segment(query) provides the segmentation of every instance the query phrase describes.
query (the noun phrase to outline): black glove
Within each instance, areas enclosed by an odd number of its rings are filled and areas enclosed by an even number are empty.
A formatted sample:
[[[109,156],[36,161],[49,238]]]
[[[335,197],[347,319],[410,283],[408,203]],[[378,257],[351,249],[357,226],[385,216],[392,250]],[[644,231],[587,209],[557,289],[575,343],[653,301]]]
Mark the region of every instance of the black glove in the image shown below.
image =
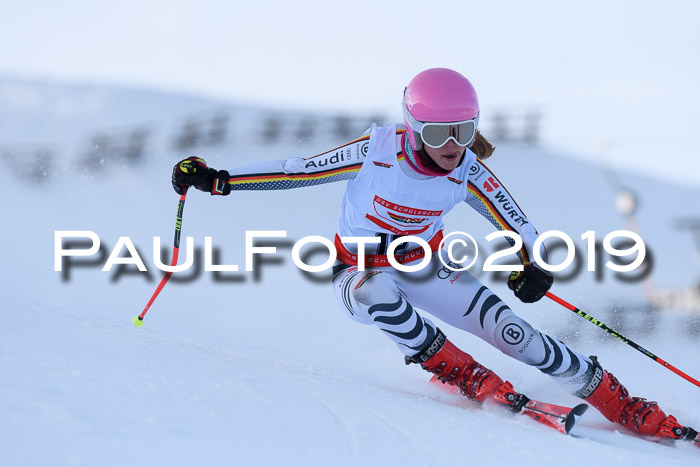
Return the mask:
[[[190,186],[194,186],[197,190],[208,192],[212,195],[226,195],[230,194],[231,188],[229,182],[230,176],[227,170],[217,170],[208,167],[203,159],[196,157],[190,157],[179,162],[174,166],[172,174],[172,184],[175,191],[181,195],[185,193]]]
[[[532,303],[541,299],[551,287],[553,283],[553,277],[549,272],[545,271],[532,262],[524,264],[524,271],[515,271],[511,272],[508,282],[508,287],[514,291],[515,296],[525,303]]]

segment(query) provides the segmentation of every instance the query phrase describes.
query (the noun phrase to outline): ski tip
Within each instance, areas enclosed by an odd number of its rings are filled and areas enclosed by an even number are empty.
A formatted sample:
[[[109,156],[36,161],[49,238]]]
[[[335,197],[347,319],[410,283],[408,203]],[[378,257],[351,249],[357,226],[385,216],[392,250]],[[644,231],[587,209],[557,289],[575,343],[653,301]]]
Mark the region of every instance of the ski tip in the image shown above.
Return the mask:
[[[138,327],[142,327],[144,323],[143,319],[139,316],[135,316],[132,321],[135,326]]]
[[[565,420],[565,433],[568,434],[578,422],[579,420],[588,409],[588,404],[579,404],[571,409]]]

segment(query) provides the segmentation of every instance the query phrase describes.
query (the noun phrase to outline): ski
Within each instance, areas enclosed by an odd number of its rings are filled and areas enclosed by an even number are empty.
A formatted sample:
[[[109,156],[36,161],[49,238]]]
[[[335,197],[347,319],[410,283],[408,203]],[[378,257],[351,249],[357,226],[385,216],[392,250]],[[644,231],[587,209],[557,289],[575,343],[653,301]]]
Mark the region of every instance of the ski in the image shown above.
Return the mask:
[[[589,405],[583,404],[579,404],[572,408],[560,406],[529,399],[518,413],[528,416],[540,423],[555,429],[561,433],[568,434],[587,410]],[[517,394],[520,397],[528,398],[521,394]]]
[[[588,408],[588,404],[579,404],[572,408],[546,403],[532,399],[520,393],[515,392],[511,383],[505,382],[498,390],[494,397],[494,401],[505,406],[513,412],[530,417],[532,419],[544,425],[554,429],[564,434],[568,434],[573,428]],[[445,385],[434,375],[430,383],[435,383],[452,393],[461,393],[457,387]]]

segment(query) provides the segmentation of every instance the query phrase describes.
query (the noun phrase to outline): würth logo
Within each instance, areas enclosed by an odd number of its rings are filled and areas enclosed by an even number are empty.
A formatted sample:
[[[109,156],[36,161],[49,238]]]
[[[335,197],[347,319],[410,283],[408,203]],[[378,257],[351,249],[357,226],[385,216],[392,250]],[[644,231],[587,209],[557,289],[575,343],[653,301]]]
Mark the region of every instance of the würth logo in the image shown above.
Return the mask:
[[[493,177],[489,177],[487,181],[485,181],[483,185],[484,189],[488,192],[490,192],[495,191],[493,190],[500,187],[500,186]]]

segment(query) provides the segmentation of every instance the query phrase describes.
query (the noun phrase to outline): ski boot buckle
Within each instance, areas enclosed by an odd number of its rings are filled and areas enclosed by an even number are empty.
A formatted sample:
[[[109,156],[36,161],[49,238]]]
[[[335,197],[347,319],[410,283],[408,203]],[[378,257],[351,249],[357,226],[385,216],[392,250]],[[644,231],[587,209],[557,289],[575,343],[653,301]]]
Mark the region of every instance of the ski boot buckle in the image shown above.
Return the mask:
[[[514,412],[520,412],[530,399],[525,396],[514,391],[513,386],[509,381],[506,381],[497,389],[493,397],[495,401],[508,406]]]

